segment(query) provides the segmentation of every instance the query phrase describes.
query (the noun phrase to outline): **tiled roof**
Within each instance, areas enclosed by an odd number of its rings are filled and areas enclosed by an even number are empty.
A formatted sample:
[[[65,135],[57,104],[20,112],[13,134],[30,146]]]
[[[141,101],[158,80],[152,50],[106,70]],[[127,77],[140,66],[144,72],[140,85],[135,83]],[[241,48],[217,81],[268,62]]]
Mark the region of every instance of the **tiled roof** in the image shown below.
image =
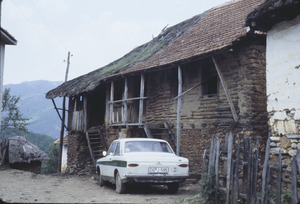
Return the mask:
[[[244,25],[247,14],[259,5],[263,1],[259,0],[237,0],[209,10],[203,13],[167,29],[151,41],[133,50],[123,57],[111,63],[106,66],[67,82],[56,88],[50,91],[46,95],[47,98],[54,98],[60,96],[73,96],[82,93],[92,91],[104,81],[108,78],[130,73],[148,70],[155,68],[160,68],[187,60],[191,58],[198,57],[231,46],[231,44],[247,34],[247,30]]]
[[[258,30],[267,31],[272,28],[273,25],[282,21],[289,20],[293,19],[294,18],[299,15],[300,15],[300,0],[267,0],[262,4],[260,5],[251,12],[247,17],[246,21],[246,25],[249,26],[254,29]]]

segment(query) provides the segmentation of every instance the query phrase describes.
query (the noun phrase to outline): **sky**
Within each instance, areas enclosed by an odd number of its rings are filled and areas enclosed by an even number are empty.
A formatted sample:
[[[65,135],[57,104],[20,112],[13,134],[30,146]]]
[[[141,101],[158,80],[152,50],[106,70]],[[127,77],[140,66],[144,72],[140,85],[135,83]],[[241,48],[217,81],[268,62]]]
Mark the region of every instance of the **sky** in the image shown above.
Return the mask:
[[[229,0],[113,0],[3,0],[2,7],[1,26],[18,40],[17,46],[6,46],[4,68],[4,84],[15,84],[33,80],[65,81],[68,51],[71,55],[68,80],[72,79],[104,66],[118,59],[136,47],[150,41],[159,34],[164,27],[169,27],[181,22],[205,11],[213,7],[223,4]]]

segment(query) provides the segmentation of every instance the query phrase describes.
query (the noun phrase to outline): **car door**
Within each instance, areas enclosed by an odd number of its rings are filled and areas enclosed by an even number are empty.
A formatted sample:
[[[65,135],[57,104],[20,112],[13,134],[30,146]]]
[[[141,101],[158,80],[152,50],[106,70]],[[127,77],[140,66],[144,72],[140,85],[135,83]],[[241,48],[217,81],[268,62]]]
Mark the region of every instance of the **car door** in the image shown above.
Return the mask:
[[[101,171],[102,171],[101,174],[106,177],[110,177],[111,176],[112,166],[112,157],[114,154],[117,142],[113,142],[110,147],[105,157],[103,159],[102,157],[101,164],[101,168],[102,166]]]

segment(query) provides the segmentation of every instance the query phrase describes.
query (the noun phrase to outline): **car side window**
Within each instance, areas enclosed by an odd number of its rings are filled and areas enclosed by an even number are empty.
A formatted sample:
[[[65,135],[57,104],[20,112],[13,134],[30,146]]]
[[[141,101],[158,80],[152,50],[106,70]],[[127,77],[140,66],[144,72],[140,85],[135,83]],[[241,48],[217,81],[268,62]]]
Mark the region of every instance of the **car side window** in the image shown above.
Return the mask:
[[[119,141],[116,145],[115,154],[116,155],[120,155],[120,145]]]
[[[113,142],[110,147],[107,154],[109,157],[109,155],[114,153],[115,151],[116,146],[116,142]]]

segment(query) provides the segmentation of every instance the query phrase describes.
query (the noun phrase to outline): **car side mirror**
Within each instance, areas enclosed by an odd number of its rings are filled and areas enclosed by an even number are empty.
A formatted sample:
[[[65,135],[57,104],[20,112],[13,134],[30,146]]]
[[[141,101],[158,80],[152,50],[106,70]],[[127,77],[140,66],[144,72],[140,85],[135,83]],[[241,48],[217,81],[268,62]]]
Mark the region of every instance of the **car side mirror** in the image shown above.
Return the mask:
[[[103,151],[102,154],[104,157],[108,154],[107,153],[106,151]]]

